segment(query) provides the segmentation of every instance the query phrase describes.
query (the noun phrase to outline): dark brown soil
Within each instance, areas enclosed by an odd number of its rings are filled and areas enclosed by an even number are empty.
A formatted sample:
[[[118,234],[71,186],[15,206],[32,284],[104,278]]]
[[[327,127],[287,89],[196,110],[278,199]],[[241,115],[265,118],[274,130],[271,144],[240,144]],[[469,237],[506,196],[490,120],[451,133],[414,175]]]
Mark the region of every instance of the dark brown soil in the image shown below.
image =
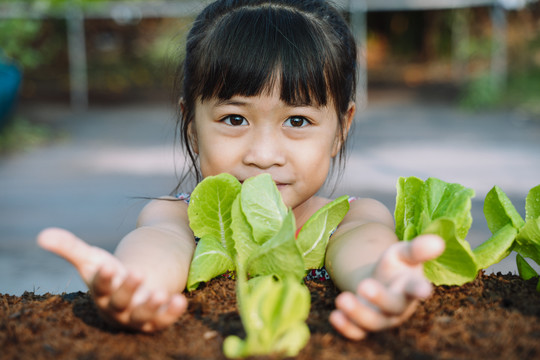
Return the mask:
[[[540,358],[540,294],[535,289],[537,281],[523,281],[516,275],[481,275],[473,282],[460,287],[439,286],[432,297],[421,305],[411,319],[399,328],[370,335],[366,340],[359,342],[348,341],[336,333],[327,322],[337,290],[329,283],[308,282],[312,295],[312,306],[308,324],[312,333],[311,340],[296,359],[536,359]],[[243,337],[241,322],[236,310],[234,281],[226,279],[217,279],[188,295],[190,299],[189,311],[173,326],[157,334],[131,333],[114,329],[99,317],[92,301],[86,293],[39,296],[29,292],[20,296],[0,295],[0,359],[223,359],[222,342],[227,335],[236,334]]]

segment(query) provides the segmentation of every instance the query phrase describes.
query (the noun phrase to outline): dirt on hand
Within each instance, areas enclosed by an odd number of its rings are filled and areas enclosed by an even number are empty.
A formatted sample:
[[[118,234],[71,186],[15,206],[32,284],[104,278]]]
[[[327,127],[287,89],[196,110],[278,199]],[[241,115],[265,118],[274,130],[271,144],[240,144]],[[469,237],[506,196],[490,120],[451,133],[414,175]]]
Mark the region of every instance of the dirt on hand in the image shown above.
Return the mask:
[[[431,297],[421,304],[411,319],[398,328],[372,334],[365,340],[357,342],[347,340],[334,331],[328,322],[328,316],[334,308],[334,300],[339,291],[330,282],[320,283],[311,281],[307,283],[312,295],[312,304],[308,324],[311,331],[310,341],[296,358],[301,359],[490,359],[540,359],[540,293],[536,291],[536,280],[525,281],[514,275],[488,275],[480,274],[476,280],[463,286],[438,286]],[[189,294],[189,311],[176,323],[166,330],[153,334],[129,332],[114,328],[100,317],[90,296],[83,292],[58,295],[25,293],[21,296],[0,295],[0,359],[225,359],[222,350],[222,342],[229,335],[245,336],[236,307],[235,281],[218,277]]]

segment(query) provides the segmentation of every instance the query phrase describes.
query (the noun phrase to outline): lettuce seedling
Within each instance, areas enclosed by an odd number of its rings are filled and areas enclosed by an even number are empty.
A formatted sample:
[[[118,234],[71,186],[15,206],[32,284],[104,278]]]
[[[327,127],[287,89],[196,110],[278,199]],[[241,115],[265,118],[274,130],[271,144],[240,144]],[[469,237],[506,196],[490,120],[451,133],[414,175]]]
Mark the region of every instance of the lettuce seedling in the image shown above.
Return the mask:
[[[475,256],[469,244],[465,238],[472,222],[470,211],[471,207],[471,199],[474,195],[474,191],[459,184],[451,184],[435,178],[428,178],[425,182],[415,177],[402,178],[398,179],[395,212],[396,234],[400,240],[409,241],[421,234],[435,234],[444,239],[446,246],[444,253],[436,259],[424,263],[424,272],[427,278],[435,284],[459,285],[471,281],[477,275],[477,266]]]
[[[235,178],[227,173],[201,182],[192,192],[188,209],[189,222],[195,236],[200,239],[195,251],[188,276],[187,291],[195,290],[200,282],[205,282],[219,275],[235,270],[234,255],[234,246],[231,225],[232,220],[231,211],[232,204],[240,192],[241,183]]]
[[[484,212],[488,226],[494,237],[498,236],[502,233],[506,233],[505,246],[500,248],[506,250],[500,257],[507,255],[513,250],[517,252],[516,263],[520,276],[526,280],[538,276],[538,274],[527,262],[524,258],[529,258],[540,265],[540,184],[530,190],[526,198],[525,210],[526,214],[525,221],[520,215],[515,208],[506,194],[497,186],[493,187],[487,195],[484,205]],[[540,280],[537,287],[540,292]]]
[[[222,174],[217,176],[208,177],[197,186],[192,194],[188,213],[193,234],[200,239],[193,257],[188,278],[187,289],[191,291],[199,284],[228,271],[235,271],[237,275],[237,295],[240,313],[247,336],[245,340],[232,336],[227,338],[224,344],[224,353],[231,358],[274,353],[293,357],[306,345],[310,335],[305,321],[309,313],[310,303],[309,292],[302,281],[307,269],[318,268],[324,264],[326,247],[329,238],[349,209],[348,196],[340,197],[317,211],[304,225],[296,239],[295,217],[291,209],[286,207],[277,188],[270,175],[264,174],[248,179],[242,185],[232,175]]]
[[[439,235],[445,240],[446,248],[444,252],[439,258],[425,263],[424,271],[428,279],[438,285],[459,285],[473,280],[477,272],[499,262],[506,257],[514,250],[518,253],[517,262],[518,270],[524,278],[538,276],[535,271],[526,261],[525,256],[540,264],[540,185],[530,190],[526,200],[526,221],[522,219],[508,197],[499,187],[495,186],[485,195],[484,212],[488,227],[493,235],[487,240],[472,251],[465,238],[472,222],[470,213],[473,191],[458,184],[451,184],[430,177],[425,182],[415,177],[398,179],[395,215],[397,236],[402,240],[408,241],[421,234],[431,233]]]
[[[305,322],[309,314],[310,302],[310,293],[306,286],[300,283],[293,277],[276,278],[272,274],[253,278],[248,281],[238,279],[237,289],[239,304],[239,310],[246,335],[245,341],[233,335],[226,338],[223,346],[224,354],[230,358],[236,358],[255,355],[264,355],[272,353],[288,356],[296,356],[306,344],[310,336],[309,328]]]

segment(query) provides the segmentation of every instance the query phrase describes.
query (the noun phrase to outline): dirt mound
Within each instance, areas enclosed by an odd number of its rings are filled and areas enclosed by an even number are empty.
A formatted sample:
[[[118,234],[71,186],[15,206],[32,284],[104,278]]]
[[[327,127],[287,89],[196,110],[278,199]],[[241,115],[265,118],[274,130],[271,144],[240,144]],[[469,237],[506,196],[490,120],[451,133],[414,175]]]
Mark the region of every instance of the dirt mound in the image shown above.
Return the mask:
[[[331,283],[307,282],[312,294],[312,305],[308,322],[312,335],[308,344],[299,355],[297,359],[471,359],[534,359],[540,357],[540,294],[536,290],[536,280],[525,281],[514,275],[481,275],[474,282],[458,287],[441,286],[436,288],[434,295],[420,306],[412,318],[399,328],[370,335],[366,340],[359,342],[348,341],[335,332],[327,320],[338,291]],[[58,295],[37,295],[27,292],[21,296],[0,295],[0,359],[225,359],[221,349],[224,338],[232,333],[244,337],[240,319],[236,309],[234,281],[226,279],[216,279],[187,295],[190,299],[189,311],[174,326],[155,334],[132,333],[116,329],[101,319],[90,297],[83,292]]]

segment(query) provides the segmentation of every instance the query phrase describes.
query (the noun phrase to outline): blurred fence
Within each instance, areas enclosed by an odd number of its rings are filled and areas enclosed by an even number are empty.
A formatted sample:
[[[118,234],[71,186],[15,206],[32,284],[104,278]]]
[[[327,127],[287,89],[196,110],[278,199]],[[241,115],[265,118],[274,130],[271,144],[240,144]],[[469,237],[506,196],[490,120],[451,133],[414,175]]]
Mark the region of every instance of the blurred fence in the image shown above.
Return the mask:
[[[121,24],[140,20],[144,18],[169,18],[193,16],[213,0],[182,0],[180,1],[103,1],[89,2],[82,6],[66,2],[65,6],[57,7],[48,7],[32,6],[32,2],[10,2],[0,4],[0,18],[62,18],[66,20],[67,28],[70,83],[70,95],[72,107],[77,110],[84,110],[88,105],[88,87],[85,33],[85,19],[112,19]],[[359,107],[363,107],[367,102],[367,66],[366,61],[367,13],[371,11],[410,11],[441,9],[457,9],[471,7],[490,7],[493,27],[491,65],[491,75],[496,84],[505,84],[507,60],[506,39],[506,10],[524,7],[527,3],[537,0],[333,0],[343,11],[349,14],[351,25],[360,46],[360,76],[358,84]],[[454,43],[463,40],[467,24],[462,22],[454,22],[452,32]]]

